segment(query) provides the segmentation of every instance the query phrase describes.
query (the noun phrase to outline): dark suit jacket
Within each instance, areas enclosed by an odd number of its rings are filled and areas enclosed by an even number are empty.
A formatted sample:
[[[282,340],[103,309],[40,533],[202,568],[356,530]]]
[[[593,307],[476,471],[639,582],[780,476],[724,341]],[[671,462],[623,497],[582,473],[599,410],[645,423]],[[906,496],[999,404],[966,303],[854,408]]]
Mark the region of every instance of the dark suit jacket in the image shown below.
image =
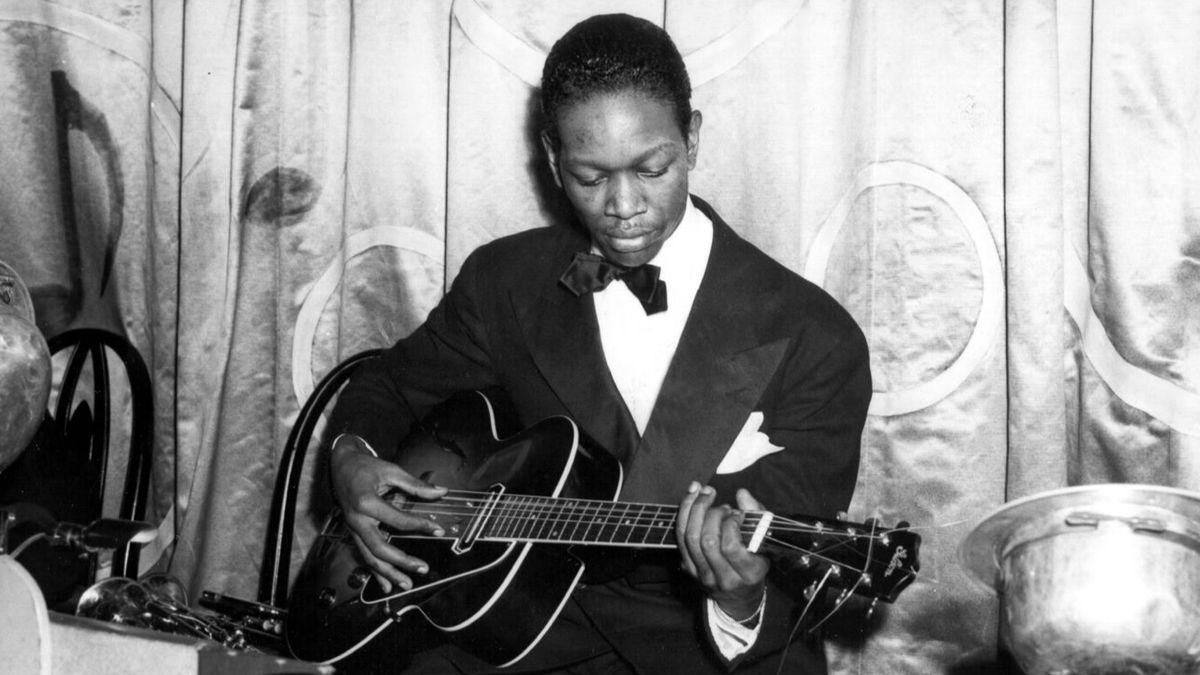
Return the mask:
[[[511,397],[523,425],[560,413],[572,417],[587,435],[621,459],[626,471],[621,500],[677,504],[692,479],[714,485],[722,499],[732,501],[735,488],[745,486],[775,513],[831,517],[848,506],[856,480],[860,439],[871,391],[866,341],[850,315],[821,289],[799,277],[735,234],[706,202],[692,199],[714,223],[714,240],[705,275],[644,435],[640,437],[605,364],[591,296],[575,297],[557,282],[573,253],[591,248],[587,235],[575,228],[551,227],[522,232],[485,245],[470,255],[447,295],[420,328],[385,353],[379,366],[357,376],[340,396],[329,428],[359,434],[379,450],[393,446],[409,431],[411,409],[420,414],[455,391],[501,385]],[[648,672],[719,672],[733,665],[772,673],[792,622],[788,618],[797,606],[785,592],[772,587],[760,636],[751,650],[731,664],[723,662],[700,629],[695,647],[646,643],[653,632],[615,630],[617,651]],[[765,414],[762,430],[774,444],[785,448],[736,473],[715,475],[715,470],[753,411]],[[818,646],[794,645],[788,656],[808,672],[823,668]],[[701,603],[681,600],[681,609],[702,623]],[[637,622],[636,611],[623,613],[626,621]]]

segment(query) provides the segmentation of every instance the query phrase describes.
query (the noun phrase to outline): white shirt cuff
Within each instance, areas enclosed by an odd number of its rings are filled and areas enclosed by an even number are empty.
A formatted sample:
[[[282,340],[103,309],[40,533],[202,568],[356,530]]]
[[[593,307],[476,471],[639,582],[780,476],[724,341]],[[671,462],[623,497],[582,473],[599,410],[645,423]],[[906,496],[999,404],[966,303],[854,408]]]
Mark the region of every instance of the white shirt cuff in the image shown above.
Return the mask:
[[[764,591],[763,600],[754,616],[758,618],[753,627],[749,627],[728,616],[712,599],[707,599],[707,614],[709,630],[719,651],[726,660],[730,661],[748,651],[756,641],[762,625],[762,614],[766,599]]]

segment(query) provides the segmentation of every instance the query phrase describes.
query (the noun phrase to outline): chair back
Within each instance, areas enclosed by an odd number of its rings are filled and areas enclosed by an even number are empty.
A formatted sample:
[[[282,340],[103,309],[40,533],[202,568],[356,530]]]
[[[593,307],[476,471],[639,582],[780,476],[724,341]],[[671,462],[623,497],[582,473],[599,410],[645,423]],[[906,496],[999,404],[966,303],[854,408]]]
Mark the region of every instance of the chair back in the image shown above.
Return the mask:
[[[47,340],[51,355],[65,355],[65,362],[41,426],[28,450],[4,473],[0,485],[0,503],[31,504],[29,520],[69,522],[87,525],[102,517],[141,521],[145,517],[148,500],[153,439],[153,392],[149,371],[135,347],[124,337],[103,329],[82,328],[65,331]],[[73,552],[46,549],[30,548],[27,562],[51,603],[64,599],[58,596],[81,584],[86,587],[95,581],[94,557],[80,561]],[[118,449],[125,454],[125,473],[118,513],[104,513],[105,491],[108,482],[107,469],[114,440],[114,422],[128,432],[126,446]],[[137,578],[140,544],[128,544],[114,551],[111,575]],[[125,428],[115,394],[123,385],[129,388],[129,417]],[[124,379],[109,370],[112,363],[120,363],[125,371]]]
[[[284,607],[287,600],[296,505],[303,466],[314,431],[326,408],[357,367],[381,353],[382,349],[371,349],[356,354],[340,362],[319,382],[302,406],[285,444],[276,480],[267,532],[266,548],[260,577],[258,601],[276,607]]]

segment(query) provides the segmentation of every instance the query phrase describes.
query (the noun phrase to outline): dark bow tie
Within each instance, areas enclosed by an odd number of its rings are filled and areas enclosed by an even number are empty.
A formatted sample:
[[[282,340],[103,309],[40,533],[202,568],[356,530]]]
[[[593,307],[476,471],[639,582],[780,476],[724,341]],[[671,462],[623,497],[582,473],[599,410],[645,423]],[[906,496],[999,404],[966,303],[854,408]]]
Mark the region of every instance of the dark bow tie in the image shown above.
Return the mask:
[[[666,283],[659,279],[660,268],[654,265],[646,264],[634,267],[621,266],[597,255],[586,253],[576,253],[570,264],[560,279],[560,283],[577,296],[604,289],[614,280],[621,279],[641,303],[647,315],[667,310]]]

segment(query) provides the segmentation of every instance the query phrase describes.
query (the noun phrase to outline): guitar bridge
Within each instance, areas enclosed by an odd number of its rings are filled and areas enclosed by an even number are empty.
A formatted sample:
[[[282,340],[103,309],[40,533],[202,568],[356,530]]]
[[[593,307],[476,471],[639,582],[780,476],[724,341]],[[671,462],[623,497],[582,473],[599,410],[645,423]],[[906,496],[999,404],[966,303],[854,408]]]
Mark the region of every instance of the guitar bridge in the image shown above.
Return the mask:
[[[474,542],[478,539],[499,503],[504,492],[504,485],[497,484],[492,486],[486,498],[482,504],[478,505],[473,502],[468,502],[467,506],[476,512],[475,516],[469,521],[463,535],[454,541],[451,547],[452,552],[458,555],[465,553],[473,547]]]

